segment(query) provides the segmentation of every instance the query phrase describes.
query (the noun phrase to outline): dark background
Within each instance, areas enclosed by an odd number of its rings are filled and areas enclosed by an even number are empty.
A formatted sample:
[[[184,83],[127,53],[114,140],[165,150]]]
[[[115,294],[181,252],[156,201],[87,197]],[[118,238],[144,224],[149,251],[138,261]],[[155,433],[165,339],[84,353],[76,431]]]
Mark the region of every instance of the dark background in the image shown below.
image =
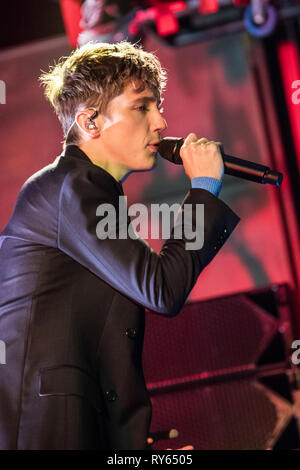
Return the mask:
[[[0,36],[0,50],[10,47],[30,42],[44,38],[47,38],[65,33],[64,25],[58,0],[2,0],[0,12],[1,19]]]

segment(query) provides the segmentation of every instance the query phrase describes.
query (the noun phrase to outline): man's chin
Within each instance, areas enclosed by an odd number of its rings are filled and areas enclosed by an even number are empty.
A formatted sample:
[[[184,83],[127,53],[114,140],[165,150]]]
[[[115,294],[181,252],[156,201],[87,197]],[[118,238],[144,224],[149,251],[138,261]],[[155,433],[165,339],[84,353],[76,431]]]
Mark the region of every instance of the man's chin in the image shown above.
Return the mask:
[[[150,161],[149,167],[146,169],[150,171],[150,170],[154,169],[157,165],[157,152],[155,153],[153,153],[151,158]],[[152,164],[151,162],[152,159]]]
[[[156,167],[157,163],[157,159],[156,157],[157,153],[153,154],[149,157],[148,157],[144,164],[139,166],[139,167],[132,169],[131,171],[137,172],[140,171],[150,171]]]

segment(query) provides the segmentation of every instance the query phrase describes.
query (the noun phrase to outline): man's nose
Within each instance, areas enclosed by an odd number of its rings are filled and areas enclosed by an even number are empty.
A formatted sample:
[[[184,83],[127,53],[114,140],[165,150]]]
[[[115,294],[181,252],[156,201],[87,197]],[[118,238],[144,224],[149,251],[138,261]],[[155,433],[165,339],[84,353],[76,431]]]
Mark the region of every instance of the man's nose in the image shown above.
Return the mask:
[[[151,131],[154,132],[160,132],[164,131],[167,127],[167,125],[166,121],[163,117],[160,111],[157,109],[154,116],[153,114],[153,116],[151,124]]]

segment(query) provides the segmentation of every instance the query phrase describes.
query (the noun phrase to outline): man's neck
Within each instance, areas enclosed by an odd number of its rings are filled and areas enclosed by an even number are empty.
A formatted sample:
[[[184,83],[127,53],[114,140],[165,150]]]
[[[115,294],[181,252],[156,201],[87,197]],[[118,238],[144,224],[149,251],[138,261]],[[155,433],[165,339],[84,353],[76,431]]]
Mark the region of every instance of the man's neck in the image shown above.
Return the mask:
[[[95,165],[100,167],[106,171],[118,181],[123,181],[130,172],[130,170],[122,165],[114,162],[111,162],[100,157],[95,156],[95,152],[92,152],[87,146],[83,144],[79,144],[78,146],[88,157]]]

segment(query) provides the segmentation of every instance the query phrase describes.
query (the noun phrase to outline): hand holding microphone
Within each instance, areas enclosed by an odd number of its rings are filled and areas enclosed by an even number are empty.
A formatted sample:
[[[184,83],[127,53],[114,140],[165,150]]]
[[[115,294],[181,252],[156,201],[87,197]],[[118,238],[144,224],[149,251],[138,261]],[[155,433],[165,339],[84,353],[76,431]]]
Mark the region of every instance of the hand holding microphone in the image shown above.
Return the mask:
[[[222,158],[224,169],[224,173],[258,183],[264,184],[268,183],[279,187],[283,179],[283,174],[273,170],[266,166],[225,154],[221,142],[209,142],[206,138],[198,139],[195,133],[190,133],[186,139],[175,137],[166,137],[159,142],[157,150],[160,156],[176,164],[184,164],[187,173],[189,177],[204,176],[211,176],[218,179],[222,178],[222,166],[220,160]],[[199,170],[201,174],[196,174]]]
[[[184,141],[180,149],[180,155],[186,173],[191,180],[194,178],[203,176],[215,178],[221,181],[224,174],[224,165],[218,142],[209,141],[204,137],[199,139],[195,133],[190,133]]]

